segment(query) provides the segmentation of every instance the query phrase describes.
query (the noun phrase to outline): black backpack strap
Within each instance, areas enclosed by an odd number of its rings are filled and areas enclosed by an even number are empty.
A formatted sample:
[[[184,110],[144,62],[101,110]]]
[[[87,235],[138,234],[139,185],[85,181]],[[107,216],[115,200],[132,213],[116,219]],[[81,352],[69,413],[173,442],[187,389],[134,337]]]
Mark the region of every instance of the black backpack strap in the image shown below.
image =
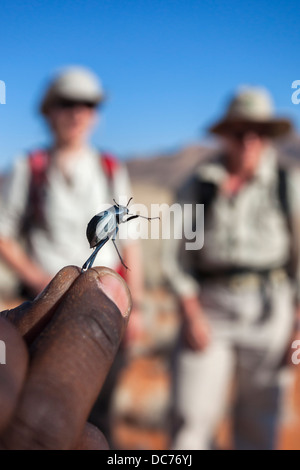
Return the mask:
[[[213,202],[217,194],[218,188],[216,184],[202,179],[193,175],[180,189],[177,194],[177,198],[183,203],[204,204],[205,208],[204,209],[206,213]]]
[[[217,185],[215,183],[207,181],[200,180],[199,183],[198,203],[200,204],[204,204],[204,214],[207,215],[208,211],[210,208],[217,195],[218,189]]]
[[[177,195],[177,199],[183,204],[193,204],[193,208],[198,204],[204,204],[204,220],[205,220],[212,205],[217,195],[218,187],[215,183],[201,179],[202,178],[196,175],[192,175],[185,183],[180,189]],[[193,209],[192,230],[195,231],[196,229],[196,221],[195,219],[196,213],[195,209]]]
[[[277,172],[278,180],[278,188],[277,186],[278,193],[278,197],[280,204],[282,212],[286,221],[287,228],[291,234],[292,232],[291,207],[290,206],[288,190],[288,174],[287,170],[279,166]]]
[[[278,166],[278,197],[283,215],[286,222],[286,226],[288,230],[290,237],[290,249],[289,258],[287,261],[286,270],[291,279],[295,279],[297,275],[298,263],[299,257],[297,240],[295,239],[296,235],[295,231],[293,228],[293,223],[291,210],[291,206],[289,198],[288,185],[288,178],[289,174],[287,170]]]
[[[44,228],[48,225],[45,218],[44,209],[48,182],[47,179],[47,173],[50,165],[51,157],[48,149],[38,149],[28,154],[28,161],[30,178],[29,181],[29,189],[26,209],[23,218],[22,232],[26,237],[33,226],[38,226]]]

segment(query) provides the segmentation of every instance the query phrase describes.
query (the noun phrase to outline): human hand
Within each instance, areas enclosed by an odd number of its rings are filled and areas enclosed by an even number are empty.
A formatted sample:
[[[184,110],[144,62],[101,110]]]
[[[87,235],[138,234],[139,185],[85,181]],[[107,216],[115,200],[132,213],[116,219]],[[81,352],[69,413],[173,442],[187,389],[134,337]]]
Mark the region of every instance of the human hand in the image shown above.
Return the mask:
[[[204,350],[209,346],[211,339],[211,335],[210,326],[207,320],[204,316],[195,316],[194,318],[184,322],[184,338],[187,346],[191,349],[196,351],[200,351]]]
[[[10,266],[25,287],[31,297],[34,297],[46,287],[52,278],[47,272],[30,257],[19,242],[19,241],[12,238],[2,237],[0,235],[0,254],[2,259]]]
[[[26,276],[26,280],[24,283],[27,289],[28,294],[28,296],[29,294],[31,299],[38,295],[39,293],[45,289],[50,282],[51,282],[52,278],[51,276],[40,269],[37,269],[37,271],[31,270],[30,274]]]
[[[211,339],[211,329],[209,323],[197,298],[191,298],[189,299],[182,299],[183,319],[183,327],[184,339],[186,346],[193,350],[197,351],[201,351],[207,348],[210,343]]]
[[[6,364],[0,365],[0,449],[100,449],[107,448],[107,444],[101,433],[91,425],[86,422],[93,405],[98,396],[116,353],[126,327],[131,307],[131,297],[126,284],[115,272],[105,268],[93,268],[81,274],[80,268],[70,266],[61,270],[42,293],[32,302],[27,302],[12,310],[1,312],[0,327],[0,340],[4,341],[6,346]]]

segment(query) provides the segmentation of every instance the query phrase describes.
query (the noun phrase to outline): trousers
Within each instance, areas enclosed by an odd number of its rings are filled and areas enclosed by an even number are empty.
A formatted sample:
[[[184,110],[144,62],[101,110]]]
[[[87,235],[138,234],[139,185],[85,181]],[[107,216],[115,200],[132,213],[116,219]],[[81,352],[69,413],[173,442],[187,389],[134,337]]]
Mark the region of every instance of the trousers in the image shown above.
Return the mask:
[[[201,294],[201,304],[210,323],[212,332],[211,344],[203,351],[195,352],[181,345],[176,356],[174,375],[174,392],[175,414],[181,423],[175,434],[172,446],[174,450],[191,449],[205,450],[211,449],[217,428],[227,409],[229,389],[235,384],[232,408],[233,445],[236,450],[268,450],[276,448],[276,442],[284,384],[283,358],[289,346],[294,324],[294,298],[291,284],[287,279],[271,280],[264,282],[208,282],[203,284]]]

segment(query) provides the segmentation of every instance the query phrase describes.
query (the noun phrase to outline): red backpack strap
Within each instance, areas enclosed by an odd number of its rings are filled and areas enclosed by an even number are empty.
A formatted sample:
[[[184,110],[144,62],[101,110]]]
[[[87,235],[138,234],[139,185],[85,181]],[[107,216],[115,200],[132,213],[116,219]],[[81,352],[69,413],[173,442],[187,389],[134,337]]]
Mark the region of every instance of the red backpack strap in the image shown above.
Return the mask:
[[[102,166],[104,172],[108,179],[110,183],[110,185],[113,181],[115,174],[119,168],[120,166],[119,161],[112,154],[104,152],[100,154],[100,162]]]
[[[45,223],[44,210],[44,205],[47,182],[47,174],[50,163],[50,155],[48,151],[43,149],[33,151],[29,154],[28,159],[30,174],[30,180],[27,211],[25,219],[25,226],[28,230],[32,225],[42,225]]]

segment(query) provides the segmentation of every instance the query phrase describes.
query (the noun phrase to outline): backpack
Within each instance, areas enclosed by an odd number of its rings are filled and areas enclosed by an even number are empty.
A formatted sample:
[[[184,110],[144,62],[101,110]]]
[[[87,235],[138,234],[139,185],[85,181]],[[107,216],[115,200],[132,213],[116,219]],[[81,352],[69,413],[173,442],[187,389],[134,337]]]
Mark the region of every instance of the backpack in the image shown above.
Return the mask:
[[[47,185],[47,173],[51,159],[49,151],[42,149],[31,152],[28,156],[28,159],[30,171],[30,178],[29,189],[26,212],[23,225],[23,233],[28,232],[32,224],[45,227],[46,225],[46,221],[44,215],[44,203],[46,195]],[[111,193],[113,194],[113,187],[114,177],[119,167],[119,161],[112,155],[105,152],[99,152],[99,162],[107,179]]]

